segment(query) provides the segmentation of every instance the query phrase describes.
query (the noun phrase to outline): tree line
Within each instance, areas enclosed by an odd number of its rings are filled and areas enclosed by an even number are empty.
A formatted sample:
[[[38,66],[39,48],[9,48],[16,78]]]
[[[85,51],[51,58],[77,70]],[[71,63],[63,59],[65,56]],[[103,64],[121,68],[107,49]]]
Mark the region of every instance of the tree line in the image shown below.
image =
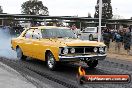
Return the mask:
[[[49,15],[48,7],[47,7],[44,5],[43,5],[42,1],[36,0],[28,0],[30,1],[23,2],[23,4],[21,6],[21,12],[22,14],[37,15]],[[111,0],[102,0],[103,5],[102,8],[102,18],[107,19],[111,19],[113,17],[113,13],[112,9]],[[97,4],[95,6],[95,11],[94,18],[99,18],[99,0],[97,0]],[[3,10],[1,5],[0,8],[0,13],[3,13]],[[88,17],[91,18],[92,18],[91,15],[90,16],[88,12]],[[131,18],[132,20],[132,17]]]
[[[21,12],[22,14],[37,15],[49,15],[48,7],[44,5],[42,1],[38,0],[29,0],[25,2],[23,2],[23,4],[21,6]],[[102,18],[109,19],[111,19],[113,15],[112,11],[111,0],[102,0],[103,4],[102,11]],[[99,16],[99,0],[97,0],[97,5],[95,5],[95,11],[94,18],[98,18]],[[3,10],[1,6],[0,7],[0,13],[3,13]],[[92,17],[90,16],[88,15],[88,17]]]

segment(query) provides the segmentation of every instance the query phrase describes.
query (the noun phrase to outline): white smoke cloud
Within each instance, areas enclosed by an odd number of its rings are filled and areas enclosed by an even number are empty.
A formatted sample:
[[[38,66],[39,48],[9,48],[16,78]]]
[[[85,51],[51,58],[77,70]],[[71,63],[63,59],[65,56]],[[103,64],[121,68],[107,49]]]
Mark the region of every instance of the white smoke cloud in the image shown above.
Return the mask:
[[[4,29],[0,28],[0,57],[4,57],[14,59],[12,58],[16,58],[16,52],[11,49],[11,38],[10,34],[9,29],[5,28],[7,29]]]

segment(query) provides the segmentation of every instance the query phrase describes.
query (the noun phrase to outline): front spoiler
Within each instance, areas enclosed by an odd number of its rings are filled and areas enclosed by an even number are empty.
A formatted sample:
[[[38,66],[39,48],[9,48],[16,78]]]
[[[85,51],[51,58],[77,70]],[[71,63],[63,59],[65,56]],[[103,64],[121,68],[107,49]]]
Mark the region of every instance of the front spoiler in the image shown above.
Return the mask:
[[[86,55],[72,56],[59,56],[59,60],[62,61],[81,61],[94,60],[102,60],[106,58],[107,54],[99,54],[97,55]]]

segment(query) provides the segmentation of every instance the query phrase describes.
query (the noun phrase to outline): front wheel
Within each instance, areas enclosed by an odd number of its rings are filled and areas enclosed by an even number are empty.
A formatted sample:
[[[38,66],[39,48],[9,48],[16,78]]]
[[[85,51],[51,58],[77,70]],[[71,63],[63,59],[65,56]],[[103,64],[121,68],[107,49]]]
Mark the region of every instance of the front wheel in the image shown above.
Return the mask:
[[[98,60],[91,60],[86,62],[87,64],[90,68],[95,68],[98,64]]]
[[[55,70],[56,68],[56,62],[54,57],[52,53],[50,51],[47,55],[47,65],[50,70]]]
[[[17,57],[19,60],[26,60],[27,57],[24,55],[23,54],[22,50],[19,48],[16,49]]]

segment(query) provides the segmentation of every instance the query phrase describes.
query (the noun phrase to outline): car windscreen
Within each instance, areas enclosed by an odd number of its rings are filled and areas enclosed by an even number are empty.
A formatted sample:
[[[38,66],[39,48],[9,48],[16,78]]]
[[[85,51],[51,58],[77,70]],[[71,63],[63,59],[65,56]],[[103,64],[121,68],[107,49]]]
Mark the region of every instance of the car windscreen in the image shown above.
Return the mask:
[[[45,38],[66,38],[64,37],[71,38],[77,38],[77,37],[73,32],[72,30],[68,29],[43,29],[41,30],[42,34],[42,37]]]

